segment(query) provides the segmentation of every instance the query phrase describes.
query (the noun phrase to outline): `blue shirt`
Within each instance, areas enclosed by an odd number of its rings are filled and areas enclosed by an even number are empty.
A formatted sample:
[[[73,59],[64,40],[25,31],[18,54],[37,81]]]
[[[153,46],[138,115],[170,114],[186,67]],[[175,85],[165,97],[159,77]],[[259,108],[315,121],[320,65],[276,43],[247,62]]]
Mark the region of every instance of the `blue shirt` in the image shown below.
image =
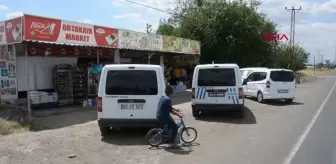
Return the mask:
[[[162,96],[160,100],[158,106],[157,114],[157,118],[158,120],[162,120],[167,119],[170,115],[170,114],[172,111],[172,107],[171,98],[170,98],[166,96]]]

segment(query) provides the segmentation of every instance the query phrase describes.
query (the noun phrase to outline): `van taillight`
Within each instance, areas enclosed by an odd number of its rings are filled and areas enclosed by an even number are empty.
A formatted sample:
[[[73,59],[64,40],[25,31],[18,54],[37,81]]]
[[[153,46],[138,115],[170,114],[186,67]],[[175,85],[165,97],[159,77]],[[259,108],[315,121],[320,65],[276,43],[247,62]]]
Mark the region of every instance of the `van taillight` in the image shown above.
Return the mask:
[[[192,88],[192,99],[195,99],[195,88]]]
[[[243,89],[241,88],[239,88],[239,99],[243,99],[244,97]]]
[[[98,112],[102,112],[102,97],[97,97],[97,110]]]
[[[266,88],[270,88],[271,83],[268,81],[266,83]]]

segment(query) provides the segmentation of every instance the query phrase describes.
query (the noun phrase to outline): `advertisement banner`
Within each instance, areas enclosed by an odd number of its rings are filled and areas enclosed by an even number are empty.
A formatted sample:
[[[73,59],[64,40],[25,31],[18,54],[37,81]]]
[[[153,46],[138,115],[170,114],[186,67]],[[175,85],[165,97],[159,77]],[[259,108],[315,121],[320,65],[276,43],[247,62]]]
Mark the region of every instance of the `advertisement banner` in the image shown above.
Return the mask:
[[[195,40],[190,40],[190,52],[188,53],[193,54],[200,54],[200,42]]]
[[[161,35],[136,32],[125,30],[119,30],[119,48],[124,49],[146,50],[153,51],[162,51],[163,47],[163,40]]]
[[[180,38],[172,36],[163,36],[163,51],[170,52],[182,53],[182,47],[181,42],[182,44],[182,38]]]
[[[23,34],[22,27],[22,17],[18,17],[20,18],[17,18],[9,20],[2,22],[0,22],[0,45],[3,45],[17,43],[21,43],[22,41],[22,32]]]
[[[25,22],[24,26],[25,34],[25,40],[47,41],[52,42],[74,44],[92,46],[104,46],[117,48],[117,39],[118,30],[110,28],[96,27],[92,25],[63,20],[54,19],[27,15],[24,16]]]
[[[14,100],[18,98],[17,91],[17,84],[16,57],[15,46],[13,45],[4,45],[0,46],[0,98],[7,101],[10,100]]]

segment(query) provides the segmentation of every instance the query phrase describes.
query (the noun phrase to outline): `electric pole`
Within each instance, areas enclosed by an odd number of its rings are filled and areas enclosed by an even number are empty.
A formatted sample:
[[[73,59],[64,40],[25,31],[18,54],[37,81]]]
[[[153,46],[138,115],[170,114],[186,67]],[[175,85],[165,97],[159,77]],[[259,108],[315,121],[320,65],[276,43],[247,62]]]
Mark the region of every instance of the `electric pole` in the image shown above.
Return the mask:
[[[286,6],[285,8],[287,11],[291,11],[291,18],[290,33],[290,45],[292,45],[292,60],[295,54],[295,22],[296,12],[302,9],[300,5],[300,8],[298,9],[294,8],[294,7],[293,5],[291,9],[288,9]],[[292,64],[293,64],[292,68],[293,67],[295,62],[294,59]],[[294,70],[295,72],[295,69]]]
[[[292,45],[294,49],[295,41],[295,30],[296,12],[297,12],[302,9],[301,5],[300,8],[296,9],[293,5],[291,9],[287,9],[289,8],[285,7],[286,10],[291,12],[291,18],[290,33],[290,42]]]
[[[147,23],[146,26],[146,33],[151,33],[151,27],[153,26]]]

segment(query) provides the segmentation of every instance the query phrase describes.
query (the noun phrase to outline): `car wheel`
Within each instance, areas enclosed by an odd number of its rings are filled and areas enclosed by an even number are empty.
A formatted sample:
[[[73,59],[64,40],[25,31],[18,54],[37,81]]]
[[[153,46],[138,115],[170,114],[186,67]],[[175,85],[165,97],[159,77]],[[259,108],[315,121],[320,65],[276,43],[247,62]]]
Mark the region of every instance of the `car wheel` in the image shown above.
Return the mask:
[[[257,100],[259,103],[263,103],[264,101],[262,92],[259,91],[257,95]]]
[[[293,99],[285,99],[285,101],[287,104],[291,104],[293,101]]]
[[[194,109],[192,109],[192,113],[193,117],[199,117],[200,115],[200,110]]]
[[[107,135],[110,131],[111,130],[110,127],[100,127],[101,136],[103,136],[103,137]]]

